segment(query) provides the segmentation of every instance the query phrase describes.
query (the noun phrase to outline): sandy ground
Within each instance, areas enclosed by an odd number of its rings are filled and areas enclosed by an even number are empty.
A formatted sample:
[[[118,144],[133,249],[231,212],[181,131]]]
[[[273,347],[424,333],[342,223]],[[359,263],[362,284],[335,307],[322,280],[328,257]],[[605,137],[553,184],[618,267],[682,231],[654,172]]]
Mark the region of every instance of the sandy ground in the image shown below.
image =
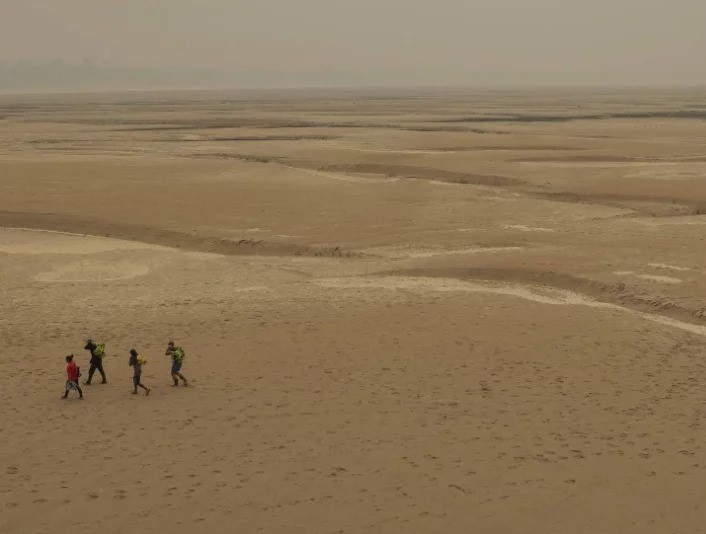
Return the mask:
[[[107,533],[218,532],[310,533],[367,532],[629,533],[706,532],[703,483],[706,473],[704,344],[706,340],[706,91],[585,92],[211,93],[1,97],[0,106],[0,383],[4,406],[0,429],[0,532],[39,534],[75,527]],[[85,375],[89,367],[82,340],[90,336],[106,340],[108,384],[84,387],[86,399],[62,401],[65,355],[74,351]],[[189,388],[172,388],[164,348],[171,336],[186,349]],[[154,390],[150,397],[132,396],[128,350],[134,346],[148,358],[143,381]]]

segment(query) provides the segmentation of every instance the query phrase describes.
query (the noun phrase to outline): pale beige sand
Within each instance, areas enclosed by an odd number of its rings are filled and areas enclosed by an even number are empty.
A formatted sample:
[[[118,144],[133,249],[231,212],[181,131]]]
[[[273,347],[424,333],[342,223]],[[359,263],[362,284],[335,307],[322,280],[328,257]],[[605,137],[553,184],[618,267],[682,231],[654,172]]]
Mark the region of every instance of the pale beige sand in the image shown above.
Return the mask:
[[[101,95],[77,97],[7,97],[0,100],[0,386],[4,399],[0,446],[0,533],[42,533],[68,529],[114,533],[266,532],[271,533],[660,533],[704,531],[705,417],[706,271],[703,243],[706,206],[703,119],[668,113],[704,107],[705,93],[689,92],[470,94],[448,92],[434,98],[344,98],[239,100],[236,95]],[[85,386],[86,401],[62,401],[65,353],[75,352],[85,374],[89,368],[82,340],[90,335],[107,341],[108,385]],[[172,336],[188,351],[184,371],[193,387],[171,388],[164,348]],[[154,390],[150,397],[132,396],[128,351],[134,346],[148,358],[143,381]],[[621,115],[555,122],[527,120],[530,115]]]

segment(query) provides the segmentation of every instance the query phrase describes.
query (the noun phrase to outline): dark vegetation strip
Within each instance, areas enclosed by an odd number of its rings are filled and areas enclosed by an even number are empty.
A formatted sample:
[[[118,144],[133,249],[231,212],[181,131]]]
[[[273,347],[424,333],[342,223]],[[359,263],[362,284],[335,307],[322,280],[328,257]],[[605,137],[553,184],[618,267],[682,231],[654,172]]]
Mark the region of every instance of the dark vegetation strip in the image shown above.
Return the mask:
[[[685,110],[623,112],[596,114],[554,115],[503,115],[481,116],[468,116],[443,119],[431,119],[427,122],[448,123],[479,123],[512,122],[538,123],[545,122],[567,122],[577,120],[635,119],[687,119],[706,120],[706,109],[683,109]]]

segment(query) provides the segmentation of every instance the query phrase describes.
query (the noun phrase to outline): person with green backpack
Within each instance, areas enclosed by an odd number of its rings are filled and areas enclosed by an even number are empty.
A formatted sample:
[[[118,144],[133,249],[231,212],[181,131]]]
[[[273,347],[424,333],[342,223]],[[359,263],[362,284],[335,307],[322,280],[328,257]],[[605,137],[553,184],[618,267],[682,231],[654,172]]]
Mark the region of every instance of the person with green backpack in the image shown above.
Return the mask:
[[[187,379],[180,373],[185,355],[184,351],[180,346],[175,346],[174,342],[170,340],[166,351],[165,355],[171,356],[172,361],[171,372],[172,378],[174,382],[173,386],[179,386],[179,378],[183,381],[185,388],[188,384]]]
[[[98,370],[102,377],[102,385],[107,383],[106,375],[103,368],[103,359],[105,355],[105,343],[100,341],[96,343],[92,339],[88,339],[84,349],[90,351],[91,357],[88,378],[85,383],[86,385],[90,385],[95,371]]]

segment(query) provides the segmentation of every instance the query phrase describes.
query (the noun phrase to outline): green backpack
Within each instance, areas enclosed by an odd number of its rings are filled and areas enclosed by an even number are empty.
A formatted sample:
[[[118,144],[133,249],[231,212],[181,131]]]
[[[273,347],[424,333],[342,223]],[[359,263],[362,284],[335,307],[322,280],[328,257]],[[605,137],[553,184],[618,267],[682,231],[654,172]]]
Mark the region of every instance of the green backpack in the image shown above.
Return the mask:
[[[93,350],[93,355],[102,360],[105,355],[105,343],[103,342],[97,342],[95,343],[96,347],[94,351]]]
[[[175,347],[172,351],[172,358],[174,362],[178,363],[182,363],[185,356],[185,354],[184,350],[180,347]]]

